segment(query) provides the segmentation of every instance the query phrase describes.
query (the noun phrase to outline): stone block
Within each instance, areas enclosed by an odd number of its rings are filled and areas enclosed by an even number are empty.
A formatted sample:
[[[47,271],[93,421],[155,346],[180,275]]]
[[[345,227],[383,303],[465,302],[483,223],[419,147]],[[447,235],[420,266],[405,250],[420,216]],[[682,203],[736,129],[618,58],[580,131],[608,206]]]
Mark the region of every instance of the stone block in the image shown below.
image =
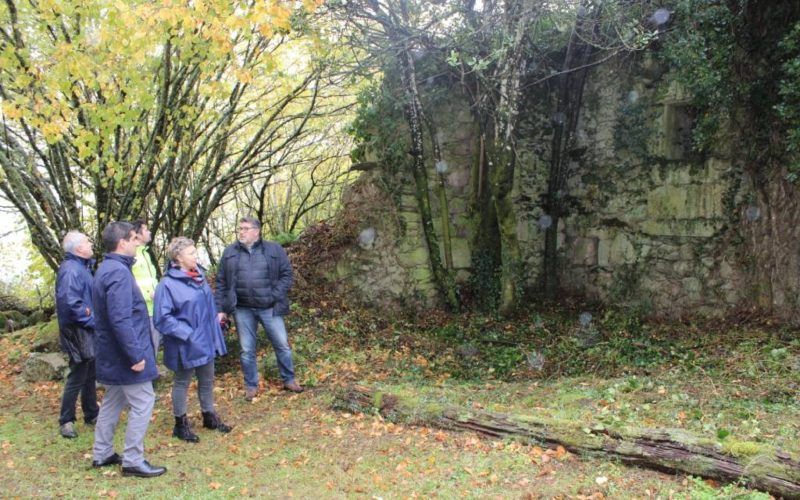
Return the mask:
[[[656,236],[669,235],[673,234],[671,227],[669,223],[657,221],[650,219],[651,220],[646,220],[641,223],[640,228],[643,233]]]
[[[469,270],[465,269],[458,269],[455,274],[455,281],[458,283],[466,283],[469,281],[471,274]]]
[[[696,217],[709,219],[723,217],[723,200],[726,190],[726,185],[719,183],[708,183],[695,186],[694,190],[690,191],[690,196],[687,201],[692,209],[692,212]]]
[[[726,261],[722,261],[719,266],[719,275],[722,280],[726,282],[732,281],[734,277],[734,272],[732,266]]]
[[[598,243],[599,239],[596,237],[581,237],[575,239],[571,246],[571,263],[582,266],[596,266],[598,262]]]
[[[414,268],[423,266],[427,268],[429,264],[429,257],[427,249],[423,246],[418,246],[412,251],[398,254],[398,259],[404,267]]]
[[[529,242],[532,238],[532,232],[530,226],[529,219],[523,218],[519,218],[517,221],[516,231],[517,237],[520,243]],[[534,234],[533,237],[537,237]]]
[[[463,169],[459,170],[455,170],[450,172],[446,175],[446,184],[459,192],[463,192],[464,189],[469,185],[470,181],[470,174],[469,170]]]
[[[35,330],[35,339],[31,348],[31,352],[60,352],[60,347],[59,330],[57,320],[53,320],[45,324],[38,325]]]
[[[415,196],[412,194],[402,194],[399,205],[399,210],[404,211],[409,211],[416,212],[417,208],[417,202]]]
[[[730,160],[725,160],[718,158],[711,158],[706,162],[706,166],[709,170],[709,176],[714,179],[721,178],[722,174],[728,172],[732,167]]]
[[[430,289],[435,289],[435,287],[432,274],[428,268],[415,268],[410,275],[413,283],[413,287],[415,290],[424,291]],[[407,295],[411,290],[404,290],[402,294]]]
[[[459,140],[453,143],[450,147],[450,149],[454,155],[459,156],[466,157],[470,157],[473,153],[473,144],[472,135],[467,135],[469,136],[459,138]],[[469,129],[465,132],[471,134],[472,131]]]
[[[466,239],[455,238],[451,240],[451,245],[453,261],[453,267],[456,269],[465,269],[471,267],[471,249],[469,243]]]
[[[719,228],[722,222],[713,220],[695,219],[693,220],[646,220],[641,223],[640,230],[646,234],[657,236],[678,236],[711,237]]]
[[[664,183],[670,185],[676,186],[681,185],[686,185],[691,183],[695,180],[689,167],[678,167],[668,168],[665,173]]]
[[[637,257],[635,249],[633,245],[626,234],[619,232],[610,244],[608,259],[612,265],[616,264],[629,263],[634,262]]]
[[[599,267],[605,267],[609,266],[610,262],[610,253],[611,241],[607,239],[598,239],[597,259],[597,263]]]
[[[658,187],[649,193],[647,201],[647,215],[652,219],[659,220],[683,217],[685,214],[687,192],[685,188],[668,185]],[[665,235],[670,233],[661,233]]]
[[[58,352],[52,352],[50,353],[31,353],[25,363],[22,375],[25,380],[29,382],[36,382],[56,380],[63,380],[66,376],[69,370],[69,366],[66,354]]]
[[[678,261],[673,264],[672,268],[674,276],[685,276],[691,271],[692,267],[689,262],[685,261]]]
[[[725,186],[720,184],[694,184],[685,186],[677,186],[671,185],[658,187],[648,194],[647,205],[647,216],[653,220],[674,219],[718,218],[722,216],[722,200],[725,190]]]
[[[683,244],[678,248],[679,258],[684,261],[691,262],[695,261],[695,256],[696,258],[694,246],[690,244]]]
[[[452,220],[455,216],[464,215],[467,211],[467,203],[466,199],[462,197],[454,196],[450,195],[448,202],[448,207]]]
[[[693,299],[699,298],[702,290],[702,285],[700,280],[696,277],[686,277],[681,282],[681,287],[683,291]]]

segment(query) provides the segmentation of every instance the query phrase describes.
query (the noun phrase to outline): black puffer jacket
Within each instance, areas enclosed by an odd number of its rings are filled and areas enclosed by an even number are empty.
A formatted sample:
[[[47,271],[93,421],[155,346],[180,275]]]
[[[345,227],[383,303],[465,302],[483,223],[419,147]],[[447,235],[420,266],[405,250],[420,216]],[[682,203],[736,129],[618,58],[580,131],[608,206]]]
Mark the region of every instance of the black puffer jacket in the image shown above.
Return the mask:
[[[289,311],[288,292],[292,285],[292,269],[285,251],[279,244],[259,239],[249,251],[239,241],[227,247],[223,253],[216,277],[215,301],[219,311],[232,314],[237,307],[244,307],[264,309],[271,308],[276,316],[285,316]]]

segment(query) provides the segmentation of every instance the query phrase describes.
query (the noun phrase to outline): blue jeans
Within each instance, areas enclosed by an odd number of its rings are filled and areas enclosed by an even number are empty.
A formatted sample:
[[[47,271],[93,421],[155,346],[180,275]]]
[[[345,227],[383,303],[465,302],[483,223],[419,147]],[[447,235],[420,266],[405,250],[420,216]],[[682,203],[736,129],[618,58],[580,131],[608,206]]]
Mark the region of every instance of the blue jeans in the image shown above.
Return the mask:
[[[272,316],[272,309],[235,308],[234,317],[237,328],[241,349],[240,359],[244,378],[245,386],[249,388],[257,388],[259,384],[259,377],[257,363],[257,331],[258,321],[262,324],[274,349],[281,377],[284,383],[294,382],[295,377],[291,350],[289,346],[286,328],[282,316]]]

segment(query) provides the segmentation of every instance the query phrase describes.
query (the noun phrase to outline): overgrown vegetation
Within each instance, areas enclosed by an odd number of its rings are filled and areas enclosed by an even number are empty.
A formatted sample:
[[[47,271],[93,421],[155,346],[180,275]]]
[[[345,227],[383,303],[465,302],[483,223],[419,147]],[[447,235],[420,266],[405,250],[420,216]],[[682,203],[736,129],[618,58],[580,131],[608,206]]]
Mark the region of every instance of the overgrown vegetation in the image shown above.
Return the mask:
[[[683,428],[720,443],[729,452],[746,457],[772,447],[800,455],[800,343],[795,330],[767,324],[651,323],[624,312],[594,310],[590,321],[577,310],[553,309],[510,321],[479,315],[454,316],[432,312],[415,321],[388,318],[340,304],[331,297],[295,307],[289,319],[300,378],[310,389],[306,394],[291,397],[280,393],[271,349],[266,348],[261,358],[269,384],[266,395],[251,405],[243,402],[235,353],[220,361],[217,397],[220,410],[237,428],[230,437],[201,433],[201,443],[193,447],[170,439],[169,387],[159,388],[160,398],[146,446],[152,461],[165,464],[184,481],[130,482],[114,471],[87,471],[90,430],[82,428],[79,440],[68,442],[57,437],[54,408],[62,387],[57,383],[28,384],[18,377],[32,336],[23,332],[0,339],[0,378],[6,387],[0,395],[0,424],[3,459],[0,475],[20,495],[51,494],[69,484],[71,493],[107,496],[161,492],[183,496],[284,494],[307,495],[372,495],[455,494],[469,484],[469,496],[523,494],[529,492],[632,497],[681,495],[694,498],[725,498],[729,495],[767,498],[738,486],[671,477],[509,441],[493,441],[471,436],[383,422],[379,417],[355,416],[327,409],[334,392],[352,383],[370,384],[412,399],[420,412],[447,404],[523,415],[531,412],[573,425],[636,426]],[[235,341],[229,338],[229,349],[235,352]]]

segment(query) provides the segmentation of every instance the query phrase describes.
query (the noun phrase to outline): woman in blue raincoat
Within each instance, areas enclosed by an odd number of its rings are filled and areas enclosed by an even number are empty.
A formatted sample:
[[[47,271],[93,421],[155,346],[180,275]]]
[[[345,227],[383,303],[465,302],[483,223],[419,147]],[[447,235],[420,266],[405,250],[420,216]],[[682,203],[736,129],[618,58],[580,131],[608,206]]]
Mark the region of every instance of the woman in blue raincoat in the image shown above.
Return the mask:
[[[167,250],[171,263],[156,289],[154,300],[154,325],[163,336],[164,364],[175,373],[172,393],[173,411],[175,418],[174,437],[191,442],[199,442],[198,436],[192,432],[187,416],[188,389],[193,375],[198,377],[198,395],[203,417],[203,427],[225,433],[230,432],[231,427],[222,422],[215,412],[213,394],[215,357],[226,354],[227,350],[219,323],[212,292],[206,280],[204,272],[197,264],[197,251],[192,240],[184,237],[172,238]]]

